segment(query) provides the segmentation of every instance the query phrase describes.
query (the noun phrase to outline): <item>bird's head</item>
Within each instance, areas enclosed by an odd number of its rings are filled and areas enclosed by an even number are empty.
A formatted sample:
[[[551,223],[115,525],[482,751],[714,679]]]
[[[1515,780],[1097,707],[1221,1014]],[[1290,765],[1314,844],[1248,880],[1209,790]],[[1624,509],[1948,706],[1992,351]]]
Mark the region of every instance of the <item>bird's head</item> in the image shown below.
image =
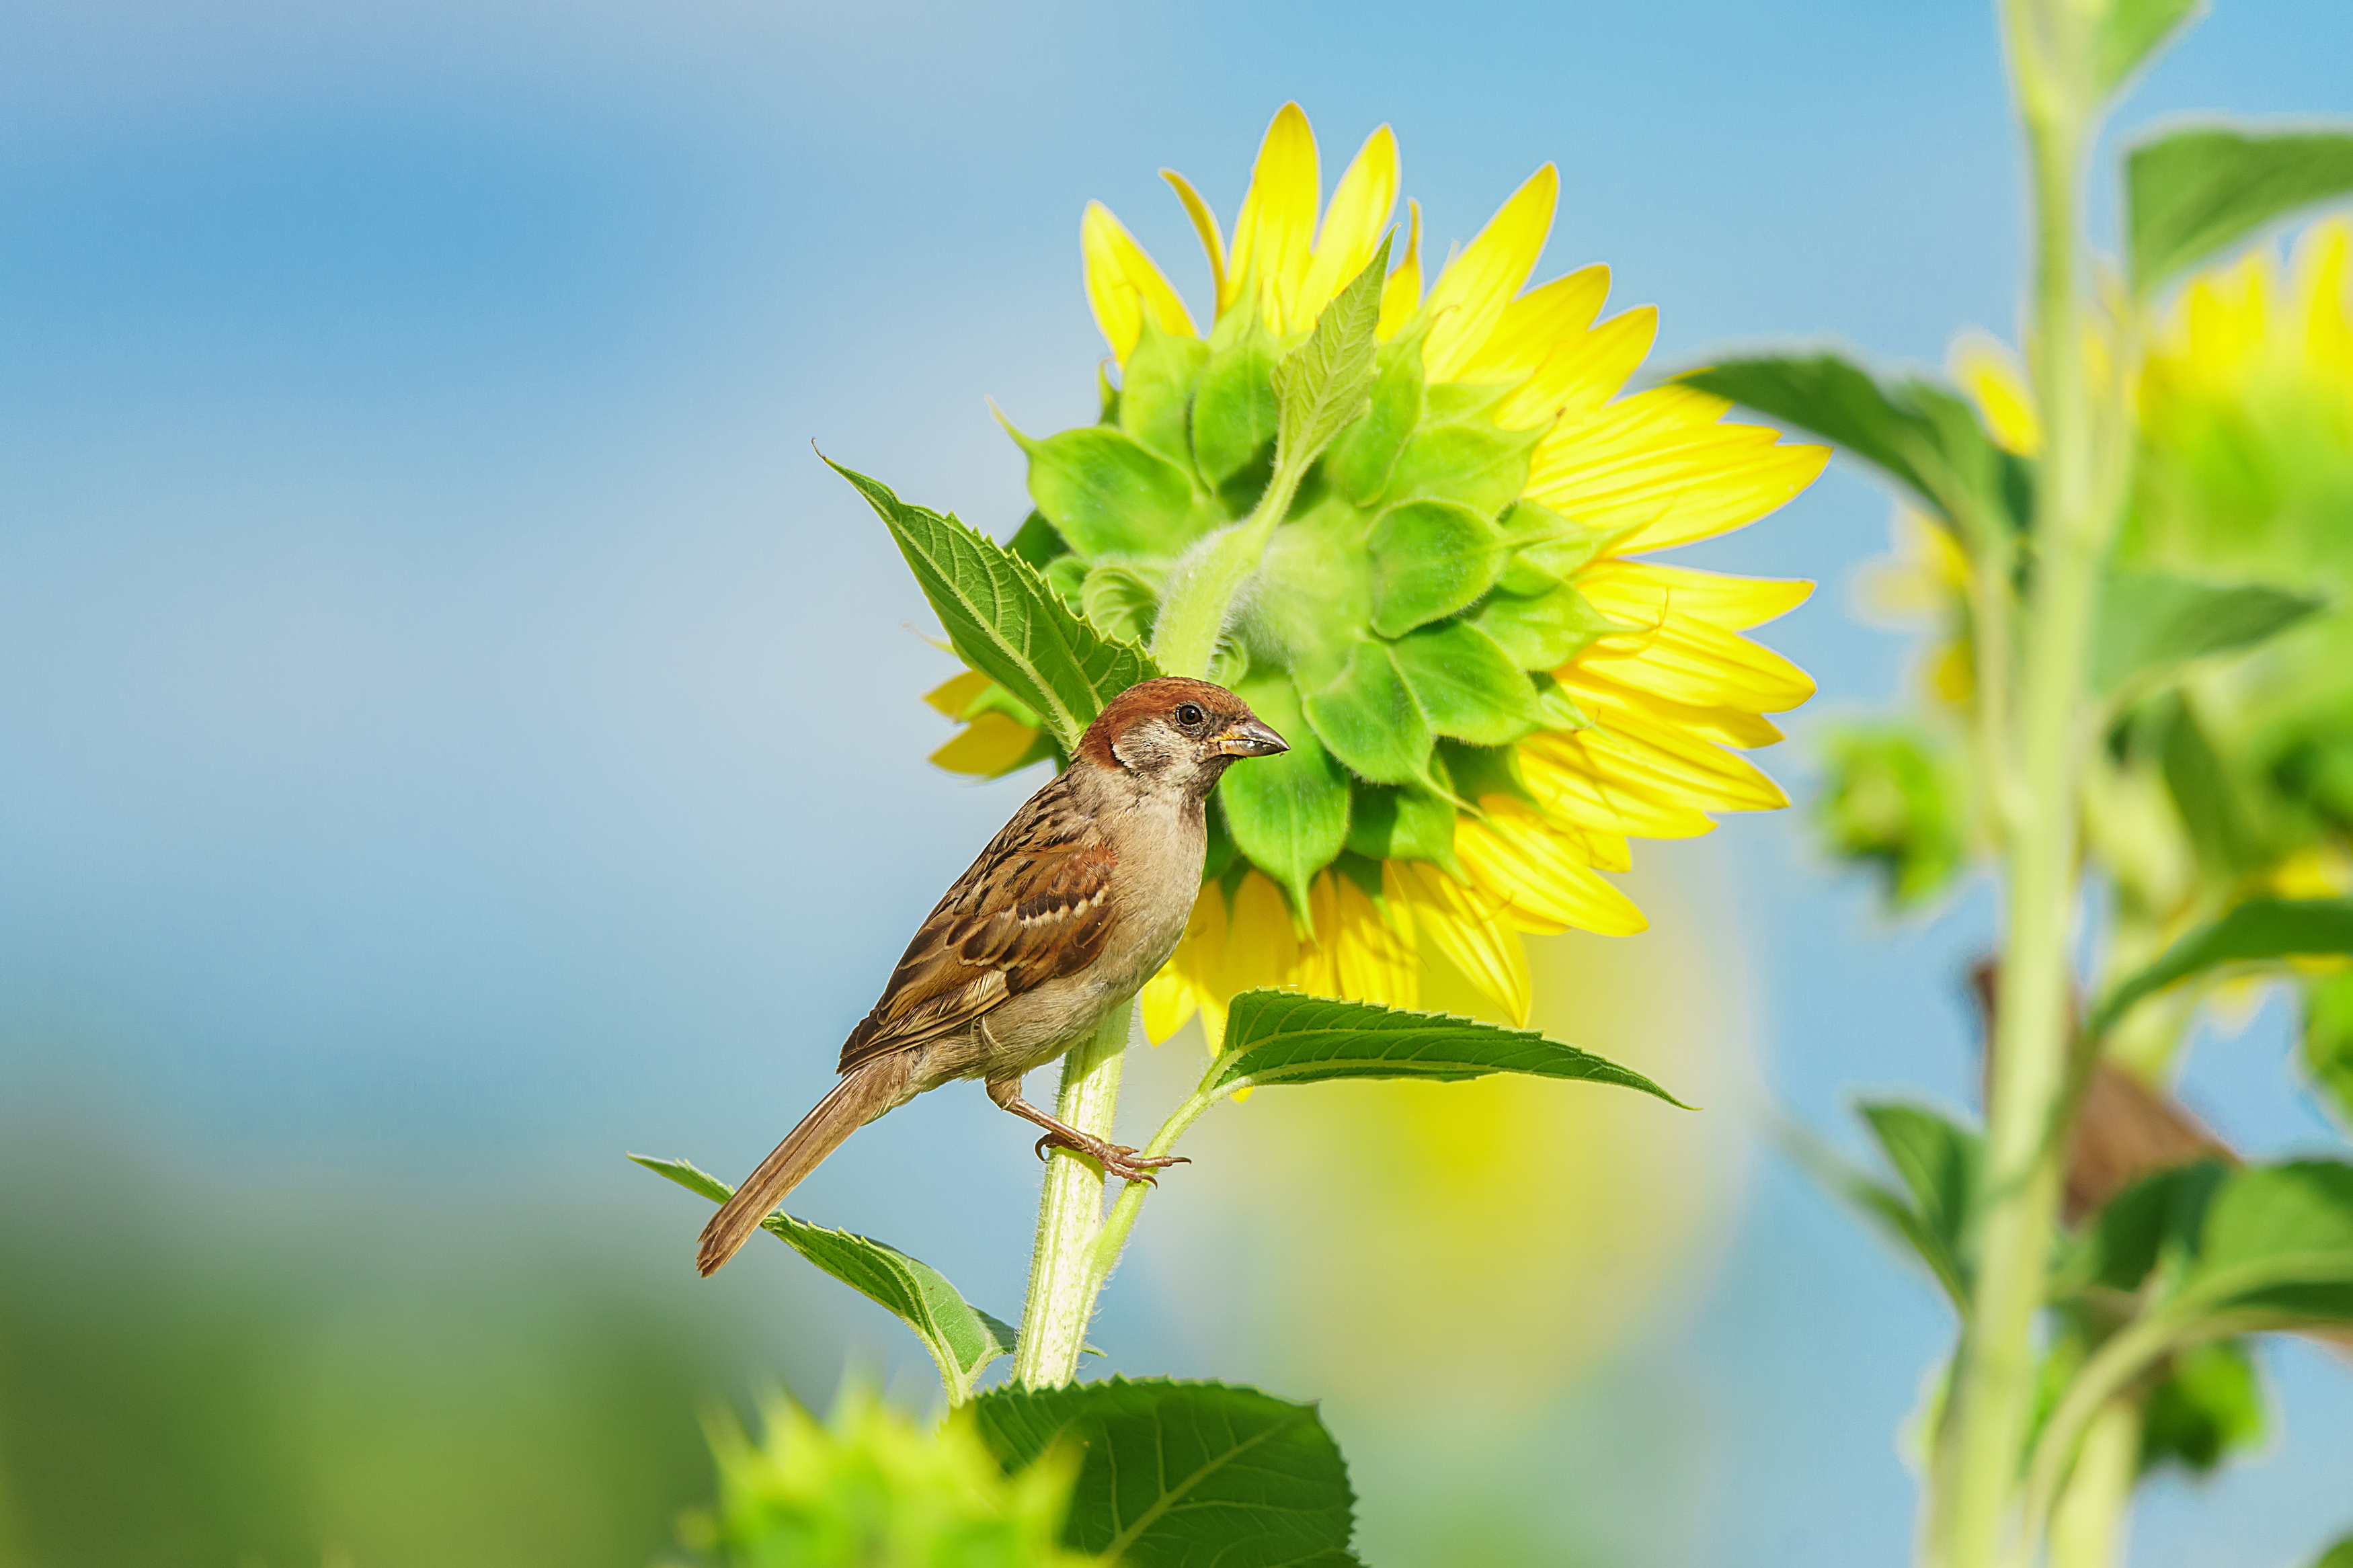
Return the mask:
[[[1290,749],[1282,736],[1253,714],[1248,705],[1232,691],[1207,681],[1166,676],[1133,686],[1110,702],[1083,735],[1078,752],[1082,762],[1124,773],[1153,788],[1183,787],[1198,798],[1206,796],[1227,767],[1236,759],[1275,754]]]

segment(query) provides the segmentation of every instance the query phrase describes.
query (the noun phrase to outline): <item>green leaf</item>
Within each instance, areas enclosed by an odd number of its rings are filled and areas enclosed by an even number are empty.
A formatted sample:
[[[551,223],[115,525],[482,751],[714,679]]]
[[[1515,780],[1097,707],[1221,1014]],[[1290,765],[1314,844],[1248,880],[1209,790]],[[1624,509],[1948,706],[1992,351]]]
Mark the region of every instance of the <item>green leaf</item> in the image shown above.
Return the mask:
[[[2199,1477],[2211,1473],[2228,1458],[2260,1447],[2267,1426],[2261,1386],[2242,1341],[2218,1341],[2189,1347],[2177,1354],[2145,1402],[2139,1467],[2142,1474],[2170,1462]]]
[[[1368,264],[1327,303],[1304,342],[1282,358],[1273,370],[1272,384],[1278,405],[1278,460],[1295,473],[1303,471],[1345,426],[1366,414],[1375,377],[1376,331],[1389,250],[1389,238],[1386,236]]]
[[[2353,971],[2345,971],[2306,984],[2302,1040],[2303,1063],[2315,1086],[2345,1126],[2353,1130]]]
[[[1087,621],[1103,635],[1140,645],[1147,638],[1157,612],[1165,574],[1114,561],[1090,568],[1080,588],[1080,603]]]
[[[2094,40],[2094,68],[2096,89],[2101,98],[2111,93],[2170,39],[2184,23],[2205,9],[2201,0],[2111,0],[2097,24]]]
[[[2348,1532],[2325,1550],[2311,1568],[2353,1568],[2353,1532]]]
[[[1385,637],[1397,637],[1467,607],[1493,585],[1504,564],[1504,536],[1494,523],[1472,510],[1449,501],[1424,500],[1391,507],[1374,523],[1369,542],[1373,563],[1373,629]]]
[[[2092,679],[2104,697],[2145,685],[2194,659],[2251,648],[2321,609],[2326,602],[2318,597],[2262,584],[2212,584],[2158,573],[2118,571],[2107,577],[2092,651]]]
[[[1394,465],[1380,497],[1392,503],[1425,499],[1454,502],[1488,518],[1497,517],[1525,489],[1532,453],[1544,430],[1505,430],[1484,419],[1427,422],[1414,431]]]
[[[763,1226],[823,1270],[892,1312],[912,1329],[935,1361],[951,1402],[961,1403],[969,1397],[973,1383],[997,1358],[1012,1353],[1018,1331],[998,1319],[970,1305],[938,1270],[883,1243],[842,1230],[828,1229],[778,1212],[769,1215]],[[724,1204],[733,1188],[687,1162],[629,1154],[631,1161],[717,1204]]]
[[[1377,784],[1427,783],[1432,739],[1428,721],[1391,659],[1388,645],[1368,639],[1356,645],[1337,680],[1322,691],[1303,694],[1303,711],[1326,749],[1356,774]]]
[[[1508,592],[1523,595],[1536,595],[1567,583],[1598,553],[1607,538],[1602,532],[1574,522],[1538,504],[1523,499],[1507,507],[1498,522],[1514,554],[1500,584]]]
[[[1191,479],[1176,464],[1152,452],[1119,429],[1096,425],[1064,430],[1041,440],[1013,434],[1029,457],[1029,489],[1035,504],[1076,551],[1092,559],[1107,554],[1174,555],[1203,528],[1204,518],[1196,512]]]
[[[2128,1296],[2138,1293],[2159,1268],[2176,1277],[2194,1253],[2215,1193],[2231,1173],[2228,1165],[2211,1157],[2154,1173],[2133,1183],[2111,1198],[2087,1226],[2052,1281],[2055,1295],[2072,1295],[2096,1289]]]
[[[1353,1497],[1342,1456],[1314,1406],[1284,1401],[1248,1387],[1216,1384],[1113,1378],[1107,1382],[991,1391],[974,1405],[979,1431],[1008,1472],[1024,1468],[1060,1444],[1078,1446],[1083,1456],[1065,1534],[1066,1544],[1139,1568],[1352,1568]]]
[[[1574,586],[1564,584],[1530,596],[1498,592],[1472,616],[1472,624],[1495,642],[1513,664],[1524,670],[1556,670],[1602,636],[1624,628],[1596,607]]]
[[[1113,696],[1160,673],[1140,647],[1103,637],[1065,605],[1029,563],[956,520],[900,500],[887,485],[825,459],[862,494],[890,530],[958,655],[1039,714],[1067,752],[1074,750],[1088,723]]]
[[[1303,718],[1291,678],[1279,669],[1250,678],[1238,690],[1251,710],[1290,742],[1290,751],[1229,769],[1217,789],[1229,830],[1240,852],[1284,889],[1295,919],[1307,919],[1309,883],[1344,847],[1349,832],[1350,786],[1345,772],[1324,750]]]
[[[1980,1135],[1925,1107],[1899,1102],[1866,1102],[1859,1109],[1891,1166],[1907,1189],[1919,1213],[1958,1256],[1966,1258],[1973,1247],[1972,1231],[1983,1141]]]
[[[1324,473],[1337,490],[1354,502],[1366,503],[1382,491],[1409,437],[1422,420],[1424,409],[1424,374],[1422,349],[1426,330],[1417,329],[1400,334],[1378,348],[1369,408],[1358,421],[1342,431],[1324,458]]]
[[[2217,920],[2182,937],[2151,963],[2116,986],[2093,1015],[2087,1028],[2094,1037],[2104,1035],[2134,1004],[2182,980],[2231,963],[2272,961],[2295,956],[2353,954],[2353,899],[2295,900],[2260,897],[2240,904]]]
[[[2155,735],[2160,773],[2202,868],[2213,882],[2232,883],[2270,859],[2250,818],[2249,802],[2192,709],[2177,690],[2147,706],[2142,721]]]
[[[1836,855],[1879,870],[1889,902],[1899,910],[1915,907],[1933,899],[1949,886],[1964,861],[1968,840],[1968,803],[1961,771],[1948,746],[1909,722],[1898,721],[1843,726],[1831,731],[1824,743],[1825,775],[1812,809],[1816,826]]]
[[[1679,380],[1821,437],[1873,465],[1948,520],[1989,528],[2021,526],[2019,500],[2029,491],[2021,460],[1994,444],[1972,408],[1948,390],[1914,378],[1885,386],[1865,370],[1836,353],[1767,355],[1737,359],[1685,374]]]
[[[1121,428],[1137,442],[1184,470],[1193,462],[1190,426],[1193,393],[1208,356],[1208,347],[1198,338],[1165,332],[1147,312],[1135,347],[1124,365],[1118,416]]]
[[[1279,412],[1272,384],[1273,350],[1262,332],[1251,331],[1209,355],[1199,382],[1192,412],[1192,447],[1196,464],[1206,479],[1219,487],[1251,465],[1276,437]]]
[[[1069,552],[1069,546],[1042,513],[1033,510],[1006,545],[1006,549],[1043,573],[1052,561]]]
[[[1440,1014],[1401,1011],[1368,1003],[1324,999],[1293,992],[1260,989],[1232,998],[1225,1040],[1227,1057],[1208,1089],[1355,1079],[1395,1079],[1453,1081],[1500,1072],[1605,1083],[1640,1090],[1684,1109],[1692,1109],[1646,1077],[1595,1055],[1534,1033]]]
[[[1481,745],[1500,745],[1519,740],[1539,725],[1535,689],[1525,672],[1493,637],[1471,624],[1457,622],[1422,629],[1390,645],[1394,663],[1434,733]]]
[[[2353,1166],[2340,1162],[2314,1160],[2256,1167],[2232,1173],[2219,1188],[2207,1212],[2197,1266],[2185,1276],[2179,1295],[2195,1300],[2210,1313],[2258,1311],[2284,1324],[2321,1324],[2353,1321]]]
[[[2128,153],[2126,172],[2128,250],[2134,289],[2146,296],[2181,273],[2299,208],[2353,191],[2353,132],[2253,132],[2225,127],[2179,129],[2144,142]]]
[[[1452,872],[1460,869],[1453,847],[1458,809],[1452,800],[1419,785],[1388,786],[1359,783],[1356,786],[1345,847],[1371,860],[1414,859],[1434,863]]]
[[[1910,1196],[1850,1163],[1808,1130],[1793,1123],[1779,1128],[1779,1141],[1794,1160],[1823,1188],[1849,1204],[1892,1241],[1925,1266],[1958,1314],[1968,1312],[1969,1283],[1960,1258],[1947,1238],[1922,1215]]]

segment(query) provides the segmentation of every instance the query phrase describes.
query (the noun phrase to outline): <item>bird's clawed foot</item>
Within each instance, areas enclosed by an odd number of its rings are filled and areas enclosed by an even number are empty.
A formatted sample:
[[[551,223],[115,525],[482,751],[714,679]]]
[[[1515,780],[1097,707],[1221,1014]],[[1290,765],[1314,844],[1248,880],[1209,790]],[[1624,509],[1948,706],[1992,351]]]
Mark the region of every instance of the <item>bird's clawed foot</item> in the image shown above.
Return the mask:
[[[1134,1148],[1077,1134],[1071,1136],[1050,1131],[1038,1140],[1033,1149],[1039,1159],[1045,1161],[1049,1148],[1060,1148],[1097,1161],[1108,1176],[1157,1186],[1155,1171],[1192,1161],[1187,1156],[1141,1154]]]

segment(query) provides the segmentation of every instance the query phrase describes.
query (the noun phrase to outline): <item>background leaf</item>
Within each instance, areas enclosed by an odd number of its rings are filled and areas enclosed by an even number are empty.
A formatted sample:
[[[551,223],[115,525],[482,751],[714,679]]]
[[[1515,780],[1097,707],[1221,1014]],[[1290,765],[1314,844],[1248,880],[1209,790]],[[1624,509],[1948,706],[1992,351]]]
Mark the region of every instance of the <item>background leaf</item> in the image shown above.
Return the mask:
[[[1088,723],[1118,692],[1160,673],[1142,648],[1105,637],[1068,608],[1029,563],[956,520],[901,501],[887,486],[826,458],[826,462],[858,489],[891,531],[959,657],[991,677],[1042,717],[1068,752],[1074,750]]]
[[[1974,1274],[1976,1206],[1983,1156],[1982,1136],[1923,1106],[1887,1101],[1864,1103],[1859,1110],[1891,1166],[1904,1184],[1921,1226],[1932,1238],[1943,1262],[1930,1257],[1931,1267],[1960,1282],[1964,1300]]]
[[[2092,678],[2097,691],[2112,696],[2129,684],[2142,683],[2196,658],[2251,648],[2323,608],[2324,599],[2264,584],[2213,584],[2156,572],[2118,571],[2106,579],[2092,653]]]
[[[2097,25],[2094,44],[2094,65],[2097,90],[2104,96],[2111,92],[2154,54],[2189,20],[2204,9],[2201,0],[2112,0]]]
[[[1448,1081],[1502,1072],[1603,1082],[1641,1090],[1681,1107],[1683,1103],[1644,1076],[1597,1056],[1536,1034],[1442,1014],[1408,1012],[1363,1002],[1340,1001],[1260,988],[1238,994],[1231,1004],[1225,1040],[1230,1059],[1211,1086],[1218,1089],[1245,1079],[1254,1084],[1299,1083],[1345,1079],[1410,1079]]]
[[[2094,1013],[2088,1026],[2094,1037],[2105,1033],[2124,1013],[2142,998],[2179,981],[2226,963],[2323,954],[2353,954],[2353,899],[2295,900],[2265,898],[2247,900],[2217,920],[2184,936],[2150,964],[2118,984]]]
[[[2152,293],[2181,272],[2298,208],[2353,190],[2353,133],[2343,132],[2251,132],[2221,126],[2179,130],[2140,143],[2126,157],[2127,219],[2130,269],[2135,288],[2143,294]]]
[[[819,1226],[776,1212],[763,1226],[823,1270],[892,1311],[913,1330],[936,1362],[952,1403],[967,1399],[973,1383],[997,1358],[1012,1353],[1018,1334],[1015,1327],[970,1305],[939,1270],[883,1243],[846,1231]],[[631,1154],[630,1160],[718,1204],[724,1204],[733,1188],[687,1162]]]
[[[1914,378],[1885,386],[1869,372],[1839,354],[1807,355],[1760,355],[1734,359],[1684,374],[1679,380],[1823,437],[1872,464],[1911,490],[1938,514],[1957,522],[2020,526],[2028,486],[2023,461],[1993,443],[1973,409],[1948,390]]]
[[[1352,1568],[1353,1497],[1342,1457],[1314,1406],[1291,1403],[1250,1388],[1228,1384],[1113,1379],[1102,1383],[990,1392],[975,1404],[982,1436],[1009,1471],[1033,1463],[1059,1441],[1079,1445],[1084,1454],[1064,1540],[1074,1549],[1115,1556],[1134,1568]]]
[[[1778,1136],[1787,1152],[1822,1187],[1845,1202],[1926,1268],[1958,1313],[1968,1310],[1969,1280],[1955,1250],[1921,1213],[1910,1196],[1847,1162],[1809,1130],[1797,1124],[1783,1124]]]

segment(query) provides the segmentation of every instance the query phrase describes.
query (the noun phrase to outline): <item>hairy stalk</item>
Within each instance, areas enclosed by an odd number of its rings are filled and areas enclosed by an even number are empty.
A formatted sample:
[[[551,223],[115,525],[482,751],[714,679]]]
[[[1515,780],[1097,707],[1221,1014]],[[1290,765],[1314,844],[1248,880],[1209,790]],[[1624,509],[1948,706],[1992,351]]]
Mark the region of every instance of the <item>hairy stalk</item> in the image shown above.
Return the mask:
[[[2049,1568],[2117,1568],[2123,1561],[2125,1531],[2138,1465],[2143,1422],[2142,1403],[2131,1395],[2120,1395],[2103,1405],[2086,1431],[2073,1469],[2053,1510],[2049,1531]]]
[[[1090,1266],[1103,1222],[1103,1173],[1087,1158],[1057,1148],[1049,1154],[1028,1293],[1010,1375],[1018,1384],[1036,1388],[1067,1384],[1073,1376],[1101,1281]],[[1094,1035],[1066,1056],[1055,1114],[1071,1126],[1108,1138],[1115,1124],[1119,1088],[1134,1007],[1119,1008]]]
[[[2034,289],[2029,334],[2035,385],[2047,435],[2038,481],[2012,736],[2004,756],[2006,928],[1988,1112],[1988,1159],[1980,1262],[1956,1368],[1954,1416],[1940,1453],[1930,1532],[1931,1557],[1943,1568],[1992,1568],[2003,1549],[2034,1384],[2033,1325],[2043,1300],[2062,1184],[2069,1086],[2070,946],[2078,886],[2079,794],[2087,734],[2086,668],[2101,567],[2111,529],[2086,356],[2077,197],[2090,128],[2090,16],[2071,0],[2010,0],[2005,8],[2007,41],[2031,165],[2035,226]]]

